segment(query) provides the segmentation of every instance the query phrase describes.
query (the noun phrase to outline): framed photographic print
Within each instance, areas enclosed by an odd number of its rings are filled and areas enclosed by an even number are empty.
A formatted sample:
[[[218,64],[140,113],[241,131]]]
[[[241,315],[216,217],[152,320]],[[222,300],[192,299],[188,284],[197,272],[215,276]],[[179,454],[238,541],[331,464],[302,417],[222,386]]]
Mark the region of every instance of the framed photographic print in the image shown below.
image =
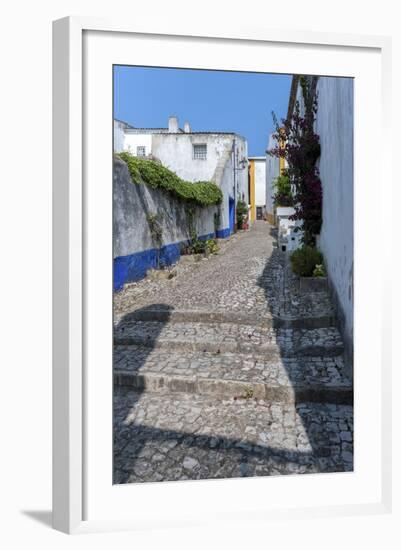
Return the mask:
[[[176,525],[225,520],[255,521],[320,513],[345,514],[387,511],[390,497],[389,437],[390,401],[384,398],[390,387],[390,366],[385,337],[386,272],[371,268],[371,249],[375,246],[377,263],[384,266],[386,249],[381,244],[385,218],[383,205],[388,166],[383,152],[377,148],[377,135],[385,135],[389,116],[389,39],[251,30],[150,29],[86,18],[68,18],[54,22],[54,527],[69,532]]]

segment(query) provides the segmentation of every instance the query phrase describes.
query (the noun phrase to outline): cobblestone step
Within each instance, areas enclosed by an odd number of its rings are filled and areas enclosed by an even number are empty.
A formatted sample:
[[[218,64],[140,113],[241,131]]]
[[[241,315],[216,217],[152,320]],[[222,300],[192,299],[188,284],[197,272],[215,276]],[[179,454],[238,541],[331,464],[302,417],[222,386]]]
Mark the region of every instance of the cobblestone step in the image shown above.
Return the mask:
[[[124,316],[125,323],[128,321],[152,321],[176,323],[188,322],[219,323],[229,323],[267,327],[282,328],[328,328],[336,325],[336,319],[334,315],[323,315],[315,317],[310,317],[294,318],[287,316],[276,316],[267,311],[263,314],[258,311],[258,315],[246,312],[228,311],[220,311],[200,309],[186,310],[177,310],[169,307],[161,308],[163,307],[155,308],[150,307],[135,310]],[[116,317],[117,323],[123,316],[122,315]]]
[[[305,401],[344,404],[352,404],[353,398],[352,384],[344,372],[344,365],[341,357],[329,358],[325,357],[285,358],[278,356],[269,360],[250,354],[236,354],[230,353],[220,354],[192,351],[183,353],[158,349],[151,349],[141,346],[116,346],[114,353],[114,384],[154,392],[185,392],[202,395],[212,395],[218,397],[242,397],[246,395],[272,401],[290,403]]]
[[[343,343],[338,329],[333,327],[314,329],[279,329],[229,323],[165,323],[153,321],[129,321],[118,325],[115,330],[113,342],[117,345],[140,345],[152,348],[162,348],[166,347],[172,350],[212,352],[217,353],[246,353],[261,354],[266,357],[279,354],[283,356],[339,356],[343,351]]]
[[[141,393],[117,387],[114,394],[114,483],[184,480],[189,479],[224,478],[326,472],[352,471],[353,465],[353,431],[352,406],[306,403],[295,405],[278,404],[252,399],[236,399],[218,400],[190,394],[163,394]]]

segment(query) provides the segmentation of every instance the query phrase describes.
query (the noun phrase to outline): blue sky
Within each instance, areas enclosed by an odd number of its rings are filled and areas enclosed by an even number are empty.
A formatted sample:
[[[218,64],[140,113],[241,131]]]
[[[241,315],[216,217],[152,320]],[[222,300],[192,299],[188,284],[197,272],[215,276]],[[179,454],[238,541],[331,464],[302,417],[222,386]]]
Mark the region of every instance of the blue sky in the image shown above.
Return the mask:
[[[188,120],[193,131],[233,131],[248,138],[248,155],[253,156],[264,155],[269,135],[274,129],[272,121],[271,110],[275,111],[279,118],[286,116],[291,80],[291,76],[287,75],[180,69],[120,66],[115,66],[114,71],[114,117],[138,127],[166,127],[169,115],[178,115],[180,127]]]

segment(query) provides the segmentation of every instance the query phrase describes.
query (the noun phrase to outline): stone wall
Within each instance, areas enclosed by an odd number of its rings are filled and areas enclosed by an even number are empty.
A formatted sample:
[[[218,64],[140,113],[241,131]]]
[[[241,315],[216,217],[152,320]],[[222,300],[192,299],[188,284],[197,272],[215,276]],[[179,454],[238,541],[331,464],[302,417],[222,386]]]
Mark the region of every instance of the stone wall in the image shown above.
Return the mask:
[[[183,203],[162,190],[150,188],[144,184],[137,184],[133,183],[126,164],[116,156],[114,160],[113,187],[113,228],[114,288],[119,291],[125,283],[141,279],[145,276],[148,269],[157,267],[158,258],[161,265],[170,265],[179,259],[182,246],[189,241],[189,223],[187,211]],[[214,214],[220,210],[219,205],[205,208],[195,208],[194,223],[198,236],[202,238],[213,237],[215,233]],[[152,237],[147,217],[148,214],[159,214],[163,232],[162,235],[163,245],[159,252]]]

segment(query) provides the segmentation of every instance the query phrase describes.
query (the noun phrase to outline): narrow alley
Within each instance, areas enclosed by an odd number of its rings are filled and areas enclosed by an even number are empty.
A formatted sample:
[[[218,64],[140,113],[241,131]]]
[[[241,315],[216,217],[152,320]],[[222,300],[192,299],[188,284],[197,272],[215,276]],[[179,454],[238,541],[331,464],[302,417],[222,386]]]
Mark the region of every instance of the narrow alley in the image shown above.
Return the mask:
[[[219,241],[220,253],[202,259],[184,255],[168,276],[150,277],[126,285],[114,298],[115,316],[114,349],[114,482],[118,483],[343,471],[353,470],[353,442],[352,385],[343,357],[343,343],[336,325],[334,311],[327,292],[299,293],[299,279],[292,274],[286,254],[277,248],[275,229],[265,221],[256,221],[250,231],[236,233],[229,240]]]

